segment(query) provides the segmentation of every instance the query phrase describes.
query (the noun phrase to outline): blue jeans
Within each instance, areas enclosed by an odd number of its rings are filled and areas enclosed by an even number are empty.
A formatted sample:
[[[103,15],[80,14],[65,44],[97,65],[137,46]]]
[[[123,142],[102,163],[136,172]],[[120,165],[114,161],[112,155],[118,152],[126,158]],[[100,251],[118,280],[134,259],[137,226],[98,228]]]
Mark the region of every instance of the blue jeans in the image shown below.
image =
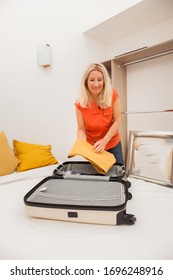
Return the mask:
[[[116,160],[116,164],[124,165],[123,155],[122,150],[122,146],[120,141],[116,146],[108,150],[107,151],[113,154]]]

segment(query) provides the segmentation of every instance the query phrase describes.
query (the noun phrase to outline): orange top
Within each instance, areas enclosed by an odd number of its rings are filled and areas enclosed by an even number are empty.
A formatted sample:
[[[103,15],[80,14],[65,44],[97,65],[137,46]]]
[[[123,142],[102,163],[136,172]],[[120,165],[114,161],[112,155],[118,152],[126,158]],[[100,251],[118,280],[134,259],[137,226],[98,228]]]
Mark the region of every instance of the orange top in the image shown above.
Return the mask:
[[[92,146],[96,142],[104,137],[110,128],[114,121],[113,116],[113,109],[115,101],[118,99],[118,92],[114,89],[113,88],[112,102],[111,106],[105,109],[100,108],[93,102],[91,103],[89,107],[85,108],[81,107],[79,103],[77,102],[76,101],[75,105],[81,112],[84,120],[85,130],[87,142],[91,144]],[[120,136],[118,131],[117,131],[107,144],[105,150],[107,150],[114,147],[118,144],[120,140]]]

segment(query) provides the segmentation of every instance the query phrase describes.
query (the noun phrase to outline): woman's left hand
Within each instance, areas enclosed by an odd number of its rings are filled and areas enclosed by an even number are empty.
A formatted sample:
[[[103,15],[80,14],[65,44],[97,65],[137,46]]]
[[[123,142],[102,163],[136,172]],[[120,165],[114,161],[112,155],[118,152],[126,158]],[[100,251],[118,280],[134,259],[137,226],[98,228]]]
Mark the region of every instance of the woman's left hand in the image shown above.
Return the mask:
[[[98,141],[93,145],[95,153],[96,152],[103,152],[105,149],[106,144],[108,143],[107,139],[104,138]]]

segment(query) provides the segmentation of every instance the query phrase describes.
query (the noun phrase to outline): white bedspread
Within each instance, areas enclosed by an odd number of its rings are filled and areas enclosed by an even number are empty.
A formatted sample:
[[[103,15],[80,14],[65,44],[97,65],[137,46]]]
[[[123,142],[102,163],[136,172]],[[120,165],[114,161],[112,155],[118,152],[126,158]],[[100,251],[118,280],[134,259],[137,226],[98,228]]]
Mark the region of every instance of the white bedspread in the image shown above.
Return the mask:
[[[127,204],[127,213],[134,214],[137,218],[137,222],[131,226],[126,225],[114,226],[109,226],[86,224],[39,219],[28,217],[25,212],[25,206],[23,200],[24,195],[40,181],[47,176],[51,175],[56,166],[55,165],[24,172],[11,174],[11,175],[0,177],[0,260],[6,260],[29,259],[33,260],[50,259],[72,259],[90,259],[115,260],[152,259],[156,260],[163,259],[173,259],[173,189],[146,182],[136,179],[130,178],[132,185],[130,189],[133,197]]]

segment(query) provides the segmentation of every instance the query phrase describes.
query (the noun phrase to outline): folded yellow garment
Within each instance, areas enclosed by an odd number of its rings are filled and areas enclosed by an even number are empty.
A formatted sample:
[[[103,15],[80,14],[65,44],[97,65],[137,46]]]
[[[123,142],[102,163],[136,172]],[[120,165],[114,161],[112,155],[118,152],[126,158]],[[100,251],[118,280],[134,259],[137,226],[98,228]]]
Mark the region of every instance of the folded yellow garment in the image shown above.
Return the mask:
[[[68,155],[68,158],[78,155],[82,156],[90,162],[97,171],[98,172],[102,174],[106,174],[116,161],[114,155],[106,151],[100,152],[95,152],[93,146],[84,140],[81,140],[77,139]]]

